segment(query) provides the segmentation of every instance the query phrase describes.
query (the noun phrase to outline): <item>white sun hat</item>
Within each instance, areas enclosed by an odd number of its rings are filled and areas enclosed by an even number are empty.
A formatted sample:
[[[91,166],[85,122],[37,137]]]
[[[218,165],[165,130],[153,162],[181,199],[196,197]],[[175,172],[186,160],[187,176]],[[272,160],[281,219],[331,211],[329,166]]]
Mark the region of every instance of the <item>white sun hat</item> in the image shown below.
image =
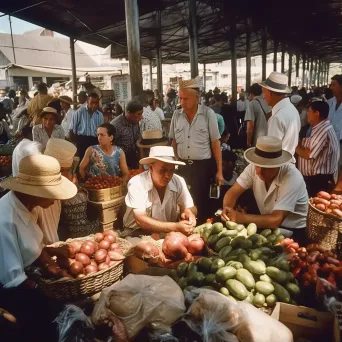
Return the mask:
[[[260,167],[267,168],[276,168],[281,166],[287,164],[292,161],[292,155],[288,152],[282,149],[282,142],[279,138],[270,136],[262,136],[257,139],[256,147],[251,148],[245,151],[244,156],[248,162]]]
[[[188,80],[180,80],[179,83],[179,89],[201,89],[202,87],[202,77],[198,76],[196,78]]]
[[[50,138],[47,143],[46,148],[44,152],[44,155],[50,156],[55,158],[59,162],[61,167],[66,168],[71,167],[73,163],[74,157],[77,151],[77,150],[76,146],[66,140],[62,139],[54,138]]]
[[[291,93],[292,91],[291,87],[288,86],[288,77],[284,74],[276,72],[272,72],[266,80],[258,84],[261,86],[272,91],[280,93]]]
[[[60,173],[60,164],[55,158],[44,155],[31,155],[22,159],[19,164],[19,171],[16,177],[10,177],[1,182],[0,185],[2,188],[11,190],[29,195],[48,199],[63,200],[73,198],[77,193],[77,187],[70,181]]]
[[[149,157],[144,158],[140,160],[140,164],[145,165],[151,164],[152,163],[157,160],[167,163],[171,164],[180,165],[185,165],[185,163],[180,161],[176,160],[173,148],[169,146],[155,146],[150,149]]]

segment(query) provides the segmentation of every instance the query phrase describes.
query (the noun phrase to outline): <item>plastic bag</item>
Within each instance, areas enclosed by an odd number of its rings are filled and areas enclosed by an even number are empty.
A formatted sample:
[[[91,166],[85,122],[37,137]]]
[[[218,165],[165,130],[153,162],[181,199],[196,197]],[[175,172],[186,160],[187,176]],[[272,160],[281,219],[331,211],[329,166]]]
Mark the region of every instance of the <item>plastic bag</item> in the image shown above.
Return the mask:
[[[183,319],[189,326],[194,331],[202,337],[204,342],[275,342],[293,342],[293,337],[291,331],[281,323],[253,306],[246,302],[234,302],[228,298],[217,292],[205,289],[197,289],[186,293],[186,299],[192,304]]]
[[[130,274],[121,281],[102,291],[100,298],[93,311],[92,316],[92,320],[95,325],[100,324],[114,314],[122,321],[125,326],[128,337],[131,338],[138,334],[140,330],[146,326],[151,326],[155,329],[169,331],[171,325],[184,314],[185,310],[184,299],[183,293],[177,284],[168,276],[158,277]]]

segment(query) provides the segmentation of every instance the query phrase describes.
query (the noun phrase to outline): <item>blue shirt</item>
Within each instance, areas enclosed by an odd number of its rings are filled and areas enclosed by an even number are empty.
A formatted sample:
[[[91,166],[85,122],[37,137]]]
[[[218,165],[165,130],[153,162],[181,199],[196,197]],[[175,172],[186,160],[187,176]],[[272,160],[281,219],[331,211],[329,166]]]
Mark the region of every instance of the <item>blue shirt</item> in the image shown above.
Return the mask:
[[[218,125],[218,127],[220,135],[222,135],[223,131],[224,133],[225,127],[225,123],[223,118],[222,115],[221,115],[217,113],[216,113]]]
[[[79,108],[72,116],[69,128],[69,130],[72,130],[74,134],[85,136],[90,136],[97,137],[97,130],[98,126],[104,123],[103,115],[100,111],[95,111],[91,116],[89,112],[88,106],[84,106]]]
[[[334,97],[330,99],[327,102],[329,106],[329,114],[328,118],[334,129],[336,133],[337,137],[339,141],[342,140],[342,105],[341,103],[337,110],[336,109],[336,97]]]

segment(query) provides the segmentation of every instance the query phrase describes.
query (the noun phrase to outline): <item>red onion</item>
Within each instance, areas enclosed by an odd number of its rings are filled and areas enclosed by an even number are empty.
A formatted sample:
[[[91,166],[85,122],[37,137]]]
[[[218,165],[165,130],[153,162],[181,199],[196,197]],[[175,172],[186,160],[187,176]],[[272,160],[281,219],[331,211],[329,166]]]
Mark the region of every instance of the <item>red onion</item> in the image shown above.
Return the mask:
[[[80,252],[88,256],[89,257],[90,257],[94,254],[95,250],[94,245],[92,244],[87,243],[83,243],[80,249]]]
[[[105,263],[101,263],[100,265],[99,263],[98,270],[99,271],[101,271],[105,269],[109,268],[109,265]]]
[[[74,258],[76,254],[76,250],[74,245],[70,244],[67,245],[67,250],[69,258]]]
[[[84,271],[85,271],[85,274],[89,274],[97,272],[98,268],[98,267],[91,264],[87,266]]]
[[[87,255],[82,253],[77,253],[79,254],[76,254],[75,260],[81,262],[84,267],[90,264],[90,259]]]
[[[107,253],[107,251],[103,249],[99,249],[99,250],[95,252],[94,258],[95,260],[98,264],[102,263],[106,261]]]
[[[111,244],[112,244],[116,242],[116,236],[109,234],[105,236],[104,239],[105,240],[109,241]]]
[[[72,264],[71,265],[69,269],[70,270],[70,274],[76,277],[77,276],[82,273],[83,273],[84,268],[83,267],[82,263],[78,262],[80,261],[76,261]]]
[[[165,238],[162,247],[162,249],[165,254],[165,255],[178,260],[183,259],[187,256],[188,251],[187,249],[189,246],[189,242],[187,237],[181,233],[177,232],[170,232]]]
[[[116,237],[116,235],[114,231],[112,230],[107,230],[103,232],[103,235],[104,237],[108,235],[112,235]]]
[[[112,245],[111,243],[110,249],[113,250],[120,248],[120,247],[119,243],[113,243]]]
[[[115,261],[119,261],[125,259],[125,257],[121,254],[116,251],[110,251],[109,250],[108,255],[110,259],[110,260]]]
[[[201,253],[204,247],[204,242],[201,238],[197,238],[195,239],[191,239],[193,240],[189,241],[189,245],[188,249],[189,253],[193,254],[197,254]]]
[[[108,250],[110,248],[111,242],[110,242],[107,240],[102,240],[99,244],[99,248],[101,249]]]
[[[159,251],[157,247],[155,246],[150,242],[140,241],[135,247],[135,254],[138,258],[143,259],[155,258],[155,257],[159,256]]]
[[[104,237],[102,233],[96,233],[95,236],[95,240],[98,244],[99,243],[103,240],[103,236]]]

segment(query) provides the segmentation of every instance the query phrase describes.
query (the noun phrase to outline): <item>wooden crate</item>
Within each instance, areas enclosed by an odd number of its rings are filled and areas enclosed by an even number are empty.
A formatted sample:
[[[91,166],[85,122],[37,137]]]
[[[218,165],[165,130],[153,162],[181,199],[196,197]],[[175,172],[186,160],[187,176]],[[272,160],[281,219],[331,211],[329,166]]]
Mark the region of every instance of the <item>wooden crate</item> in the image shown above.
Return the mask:
[[[112,223],[116,220],[118,212],[119,212],[121,208],[124,204],[125,196],[120,197],[110,201],[98,202],[96,202],[88,201],[90,206],[90,210],[94,211],[94,214],[98,216],[100,221],[100,224],[105,225]]]
[[[121,185],[115,187],[103,189],[88,189],[87,188],[89,201],[94,202],[104,202],[111,201],[115,199],[119,198],[125,195],[127,191],[127,187],[125,185]]]

